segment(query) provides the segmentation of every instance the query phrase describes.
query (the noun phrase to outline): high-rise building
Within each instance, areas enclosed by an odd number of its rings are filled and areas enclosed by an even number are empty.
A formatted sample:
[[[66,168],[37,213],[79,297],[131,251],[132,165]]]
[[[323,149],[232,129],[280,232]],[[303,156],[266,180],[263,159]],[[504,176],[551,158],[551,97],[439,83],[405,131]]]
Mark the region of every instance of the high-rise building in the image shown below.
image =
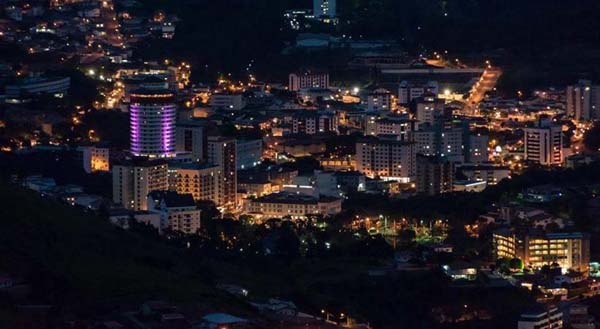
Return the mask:
[[[222,174],[221,169],[217,164],[201,163],[184,163],[184,164],[169,165],[169,190],[175,191],[181,194],[191,194],[196,201],[207,200],[213,201],[217,205],[219,205],[219,187],[222,182]]]
[[[263,148],[263,143],[262,139],[249,139],[245,140],[240,139],[236,140],[237,164],[237,169],[246,169],[254,167],[260,164],[262,160]]]
[[[208,139],[208,151],[207,156],[208,162],[220,166],[222,173],[220,188],[218,196],[219,200],[218,204],[226,210],[229,211],[235,211],[237,206],[237,172],[236,139],[217,136],[210,136]]]
[[[424,129],[419,130],[412,133],[416,146],[416,152],[423,155],[438,156],[446,159],[450,161],[461,163],[464,162],[463,141],[463,129],[455,127],[444,128],[438,125],[434,126],[425,126]]]
[[[445,101],[441,99],[437,98],[431,94],[428,94],[416,100],[415,117],[419,124],[420,125],[426,124],[433,125],[439,122],[443,121],[449,117],[451,113],[445,110]]]
[[[136,159],[128,160],[114,165],[112,170],[113,182],[113,202],[120,204],[124,207],[135,211],[148,209],[147,198],[148,194],[153,191],[168,190],[168,164],[162,160],[149,160],[141,158]]]
[[[416,163],[417,171],[417,192],[429,195],[434,195],[442,193],[452,192],[453,188],[454,168],[454,164],[446,159],[440,157],[417,154],[417,159]]]
[[[521,259],[526,267],[530,267],[534,269],[539,269],[545,265],[558,264],[565,272],[568,270],[575,270],[587,274],[589,270],[590,252],[590,236],[579,232],[563,233],[545,233],[531,232],[523,234],[519,234],[507,229],[501,229],[493,232],[493,242],[496,258],[517,258]]]
[[[131,94],[130,113],[130,135],[131,153],[137,156],[143,156],[151,158],[162,158],[175,156],[176,150],[175,130],[176,118],[176,106],[174,102],[174,93],[164,90],[147,90],[138,90]]]
[[[480,163],[489,161],[489,157],[488,148],[489,137],[487,134],[477,133],[473,133],[469,131],[467,127],[463,137],[464,142],[465,160],[466,163]]]
[[[291,91],[298,91],[302,89],[309,88],[322,88],[326,89],[329,88],[329,74],[325,72],[302,71],[304,72],[290,73],[289,76],[289,84],[288,89]]]
[[[356,143],[356,166],[358,171],[371,178],[378,177],[388,180],[395,180],[406,183],[414,180],[416,175],[416,148],[414,143],[410,142],[372,138],[367,138],[360,140]]]
[[[554,123],[542,117],[534,128],[524,128],[524,159],[530,161],[544,165],[560,165],[563,161],[563,139],[562,126]]]
[[[315,18],[327,17],[332,18],[336,16],[336,0],[313,0],[313,14]]]
[[[191,153],[192,160],[198,162],[206,158],[207,139],[204,124],[200,122],[188,120],[188,121],[179,122],[176,126],[176,149],[177,153]]]
[[[591,120],[600,118],[600,86],[592,85],[591,81],[587,80],[579,80],[577,84],[567,86],[566,91],[566,107],[567,115],[577,120]]]

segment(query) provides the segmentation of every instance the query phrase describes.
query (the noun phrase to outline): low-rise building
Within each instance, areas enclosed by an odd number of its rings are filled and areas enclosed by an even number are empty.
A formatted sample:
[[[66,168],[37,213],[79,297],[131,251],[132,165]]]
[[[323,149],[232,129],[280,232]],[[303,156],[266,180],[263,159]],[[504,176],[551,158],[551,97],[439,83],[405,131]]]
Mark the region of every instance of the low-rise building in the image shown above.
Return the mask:
[[[154,191],[148,195],[148,203],[150,211],[158,212],[161,216],[161,222],[160,226],[161,230],[168,229],[175,232],[180,232],[186,234],[196,234],[200,228],[200,217],[201,211],[196,206],[193,198],[191,194],[180,194],[170,191]]]
[[[562,312],[555,307],[546,307],[541,305],[527,312],[521,314],[517,324],[518,329],[563,329],[563,316]]]
[[[254,215],[265,218],[276,217],[280,218],[288,216],[294,218],[303,218],[309,215],[316,215],[331,216],[341,212],[342,200],[334,197],[316,197],[305,195],[300,195],[293,193],[280,192],[271,194],[254,199],[249,199],[246,204],[246,212],[251,215]]]
[[[493,243],[496,258],[518,258],[522,260],[525,266],[535,269],[539,269],[546,265],[558,264],[564,272],[571,270],[575,270],[587,274],[589,271],[590,249],[590,240],[589,235],[577,232],[569,233],[547,233],[529,232],[522,234],[518,234],[511,230],[507,229],[501,229],[493,232]]]

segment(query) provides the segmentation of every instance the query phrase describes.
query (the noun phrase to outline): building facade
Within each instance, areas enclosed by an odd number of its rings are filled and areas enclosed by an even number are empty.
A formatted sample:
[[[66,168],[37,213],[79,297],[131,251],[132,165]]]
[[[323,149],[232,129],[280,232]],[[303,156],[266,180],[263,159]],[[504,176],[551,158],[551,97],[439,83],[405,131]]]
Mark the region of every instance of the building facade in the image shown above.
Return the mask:
[[[302,89],[311,88],[322,88],[326,89],[329,88],[329,74],[322,72],[316,72],[306,71],[299,73],[293,73],[289,74],[289,82],[288,89],[291,91],[298,91]]]
[[[168,190],[168,168],[167,163],[161,160],[156,160],[152,161],[141,159],[134,159],[134,160],[122,162],[114,165],[112,170],[113,182],[113,202],[122,205],[124,208],[136,211],[143,210],[148,210],[147,197],[150,192],[155,191]]]
[[[226,210],[229,211],[235,211],[237,204],[237,161],[236,140],[231,138],[211,136],[207,138],[208,145],[207,152],[208,150],[207,158],[209,163],[217,165],[221,168],[222,173],[218,196],[219,200],[218,204]]]
[[[175,127],[176,121],[176,106],[174,102],[174,93],[163,90],[139,90],[131,94],[130,113],[130,152],[136,156],[143,156],[153,158],[162,158],[175,156],[176,150]]]
[[[379,177],[386,180],[395,180],[406,183],[414,180],[416,176],[416,148],[414,143],[392,140],[388,140],[373,138],[369,138],[356,142],[356,166],[357,170],[369,177]]]
[[[205,129],[204,125],[202,123],[193,121],[177,122],[176,129],[176,153],[190,153],[192,157],[193,161],[201,161],[205,159],[206,153],[207,143]]]
[[[590,252],[590,243],[588,235],[581,233],[555,233],[539,234],[535,233],[517,234],[509,230],[499,230],[493,233],[493,241],[496,258],[518,258],[522,260],[527,267],[538,269],[546,265],[558,264],[565,272],[572,269],[587,274],[589,270]]]
[[[550,123],[543,123],[541,120],[537,127],[524,129],[524,159],[530,161],[544,165],[561,165],[563,162],[563,139],[562,126]]]

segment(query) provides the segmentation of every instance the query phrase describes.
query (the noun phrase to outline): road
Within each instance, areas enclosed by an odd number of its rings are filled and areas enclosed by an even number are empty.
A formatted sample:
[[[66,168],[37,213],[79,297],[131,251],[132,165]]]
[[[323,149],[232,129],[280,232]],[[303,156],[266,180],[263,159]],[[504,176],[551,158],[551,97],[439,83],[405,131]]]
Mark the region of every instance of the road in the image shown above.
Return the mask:
[[[478,81],[474,85],[468,98],[463,109],[466,115],[467,114],[473,115],[477,114],[477,110],[478,104],[485,98],[485,93],[492,90],[495,86],[498,80],[502,73],[501,69],[496,67],[488,67],[483,73]]]

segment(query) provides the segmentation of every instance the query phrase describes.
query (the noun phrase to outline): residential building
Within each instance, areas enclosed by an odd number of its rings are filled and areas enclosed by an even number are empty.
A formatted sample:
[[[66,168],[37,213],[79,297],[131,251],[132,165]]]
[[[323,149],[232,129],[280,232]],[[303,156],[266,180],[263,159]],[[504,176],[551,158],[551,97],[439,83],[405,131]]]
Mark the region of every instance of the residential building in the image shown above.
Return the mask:
[[[220,203],[219,191],[223,188],[219,187],[223,183],[221,167],[219,165],[207,163],[185,163],[181,164],[169,165],[169,190],[174,191],[180,194],[191,194],[195,201],[207,200],[212,201],[219,207]]]
[[[417,153],[425,155],[439,156],[451,161],[459,163],[464,162],[463,133],[463,129],[456,127],[445,128],[438,125],[432,126],[426,125],[418,130],[412,133],[413,139],[416,144]]]
[[[46,94],[61,98],[67,95],[70,85],[70,78],[66,77],[46,78],[37,76],[39,77],[29,77],[18,79],[15,84],[10,84],[5,87],[5,101],[8,103],[19,103],[30,98],[30,97],[38,95]]]
[[[449,116],[445,108],[445,101],[437,98],[431,94],[425,94],[424,96],[416,100],[415,107],[415,117],[419,124],[420,125],[426,124],[433,125],[443,120]]]
[[[316,215],[331,216],[340,213],[342,201],[340,198],[330,197],[315,197],[307,195],[300,195],[293,193],[279,192],[281,193],[274,193],[254,199],[248,199],[245,208],[248,214],[264,218],[278,217],[279,218],[289,216],[293,218],[303,218],[309,215]]]
[[[356,143],[356,166],[358,171],[372,178],[379,177],[385,180],[395,180],[406,183],[414,180],[416,176],[416,145],[411,142],[381,139],[379,138],[366,138]]]
[[[570,233],[541,233],[533,231],[520,234],[507,229],[501,229],[493,232],[493,241],[496,258],[518,258],[522,260],[526,267],[530,267],[535,269],[539,269],[545,265],[558,264],[565,272],[569,270],[575,270],[583,273],[587,275],[589,271],[590,251],[590,237],[586,234],[576,232]]]
[[[175,156],[176,150],[175,129],[177,108],[174,102],[175,98],[174,93],[164,90],[159,90],[141,89],[132,93],[130,97],[130,131],[131,153],[137,156],[143,156],[153,158],[162,158]]]
[[[563,329],[563,313],[555,307],[539,305],[538,307],[522,314],[519,319],[517,325],[518,329]]]
[[[254,167],[260,164],[262,160],[263,147],[263,143],[262,139],[254,139],[244,140],[238,139],[236,141],[237,163],[237,169],[245,169]]]
[[[110,171],[110,160],[109,156],[110,154],[108,146],[93,145],[91,146],[87,146],[81,147],[83,160],[83,167],[85,172],[89,174],[95,172],[106,172]]]
[[[189,121],[178,122],[176,125],[176,153],[190,153],[192,157],[193,161],[201,161],[206,158],[207,138],[204,123],[197,121],[187,120]]]
[[[181,194],[171,191],[154,191],[149,194],[147,202],[151,211],[160,213],[161,224],[161,230],[167,229],[173,232],[178,232],[186,234],[197,234],[200,228],[200,219],[201,211],[196,206],[193,198],[191,194]]]
[[[536,163],[543,165],[562,165],[563,161],[563,139],[562,126],[548,121],[541,118],[535,127],[531,128],[524,128],[524,159]]]
[[[453,192],[454,168],[454,164],[450,161],[444,158],[419,154],[416,155],[417,178],[417,192],[428,195],[436,195],[442,193]]]
[[[370,136],[394,136],[401,141],[412,141],[412,133],[415,129],[416,121],[403,117],[399,117],[391,116],[373,120],[371,116],[367,116],[367,122],[365,131],[365,135]]]
[[[240,110],[246,106],[246,101],[241,93],[214,93],[210,95],[209,105],[213,108],[217,109],[236,110]]]
[[[396,100],[391,92],[383,88],[378,88],[369,93],[367,97],[367,111],[392,111],[396,109]]]
[[[600,118],[600,86],[592,85],[592,82],[588,80],[579,80],[577,84],[567,86],[566,91],[566,114],[576,120],[591,120]]]
[[[114,165],[112,170],[113,182],[113,202],[117,204],[121,204],[124,208],[136,211],[141,210],[148,210],[147,197],[150,192],[155,191],[168,190],[168,166],[166,162],[162,160],[149,160],[141,158],[135,158],[135,159],[123,161]]]
[[[292,133],[297,134],[304,134],[311,135],[319,133],[338,133],[339,120],[335,113],[322,111],[302,111],[294,115],[292,121]]]
[[[439,95],[439,84],[435,81],[430,81],[424,84],[409,83],[409,82],[405,80],[400,83],[398,90],[398,104],[403,105],[407,105],[414,100],[421,97],[426,94]]]
[[[479,165],[464,165],[459,167],[459,168],[463,175],[467,177],[468,180],[477,181],[485,181],[489,185],[494,185],[506,178],[510,178],[510,168],[507,166],[498,166],[490,164],[481,164]]]
[[[329,88],[329,74],[325,72],[310,71],[308,70],[306,71],[293,73],[289,74],[289,82],[288,89],[291,91],[298,91],[302,89],[313,88],[321,88],[325,89]]]
[[[217,136],[209,136],[207,142],[208,142],[207,155],[208,162],[219,166],[222,172],[221,179],[222,180],[219,186],[219,205],[228,211],[234,211],[237,204],[237,162],[236,139]]]
[[[481,163],[489,161],[489,154],[488,150],[489,136],[485,134],[477,133],[473,133],[469,132],[467,127],[466,133],[463,136],[464,141],[465,161],[467,163]]]

